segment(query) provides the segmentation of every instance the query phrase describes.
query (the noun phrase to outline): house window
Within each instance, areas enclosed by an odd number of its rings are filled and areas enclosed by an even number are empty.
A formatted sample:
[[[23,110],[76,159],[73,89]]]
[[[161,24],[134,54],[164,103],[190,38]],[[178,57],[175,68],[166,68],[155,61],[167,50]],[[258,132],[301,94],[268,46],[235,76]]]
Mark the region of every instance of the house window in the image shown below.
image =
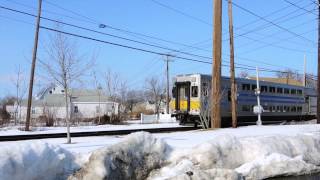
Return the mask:
[[[64,93],[64,90],[61,90],[61,93]]]
[[[192,93],[192,97],[198,97],[198,86],[192,86],[191,89]]]
[[[79,111],[78,106],[74,106],[74,113],[78,113]]]
[[[242,84],[242,90],[250,90],[250,84]]]
[[[50,89],[49,94],[52,94],[52,91]]]

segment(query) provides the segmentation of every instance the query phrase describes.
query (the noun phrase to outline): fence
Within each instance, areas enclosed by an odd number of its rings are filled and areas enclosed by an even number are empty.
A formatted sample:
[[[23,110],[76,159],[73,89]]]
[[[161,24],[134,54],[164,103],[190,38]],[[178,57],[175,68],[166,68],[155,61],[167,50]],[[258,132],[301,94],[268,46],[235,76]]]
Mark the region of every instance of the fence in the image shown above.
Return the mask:
[[[157,114],[147,115],[141,113],[141,124],[156,123],[172,123],[176,122],[176,119],[171,117],[171,114],[159,114],[159,117]]]

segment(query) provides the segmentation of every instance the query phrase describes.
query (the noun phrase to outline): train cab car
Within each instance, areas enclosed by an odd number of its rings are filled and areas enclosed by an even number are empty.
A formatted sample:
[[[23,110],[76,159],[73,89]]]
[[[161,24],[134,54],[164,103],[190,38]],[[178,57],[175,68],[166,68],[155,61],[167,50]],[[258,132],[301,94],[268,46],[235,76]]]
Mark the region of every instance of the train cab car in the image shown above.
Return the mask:
[[[263,124],[279,122],[286,120],[305,120],[315,118],[316,110],[316,93],[314,89],[308,88],[301,86],[296,86],[272,82],[260,81],[260,100],[264,110],[262,117]],[[195,74],[188,74],[186,75],[179,75],[175,77],[173,81],[172,98],[170,103],[170,107],[173,117],[174,115],[181,124],[192,123],[199,124],[201,112],[209,106],[215,104],[215,102],[210,102],[211,90],[211,75]],[[238,125],[254,124],[257,118],[253,112],[253,108],[257,103],[257,99],[255,92],[257,87],[255,79],[236,78],[237,88],[237,107]],[[222,126],[231,126],[231,102],[230,79],[226,77],[221,77],[221,90],[222,94],[220,103],[221,106]]]

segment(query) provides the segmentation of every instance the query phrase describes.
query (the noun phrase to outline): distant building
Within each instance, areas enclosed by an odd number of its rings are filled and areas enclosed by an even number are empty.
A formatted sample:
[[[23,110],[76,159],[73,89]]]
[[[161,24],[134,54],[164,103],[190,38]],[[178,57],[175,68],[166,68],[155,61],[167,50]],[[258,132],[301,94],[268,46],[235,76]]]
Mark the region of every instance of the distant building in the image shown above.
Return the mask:
[[[70,117],[78,119],[92,118],[105,115],[118,114],[118,108],[119,104],[117,102],[113,102],[100,90],[71,89],[69,93],[70,95],[68,98],[69,109],[68,109]],[[45,116],[56,119],[65,119],[66,115],[64,89],[58,86],[52,85],[50,87],[46,88],[42,91],[32,100],[31,118],[38,118],[42,116]],[[27,109],[27,100],[23,100],[20,107],[17,107],[17,103],[13,106],[6,106],[8,112],[12,115],[17,115],[18,118],[23,121],[26,119]]]

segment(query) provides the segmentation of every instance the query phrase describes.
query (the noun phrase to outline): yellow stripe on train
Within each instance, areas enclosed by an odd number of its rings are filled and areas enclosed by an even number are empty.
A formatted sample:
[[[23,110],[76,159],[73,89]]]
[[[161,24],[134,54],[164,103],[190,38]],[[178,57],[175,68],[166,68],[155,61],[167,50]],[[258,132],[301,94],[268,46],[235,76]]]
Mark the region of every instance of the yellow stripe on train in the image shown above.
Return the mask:
[[[200,110],[200,101],[192,101],[191,99],[190,104],[190,110]],[[187,106],[188,104],[186,100],[180,100],[180,110],[187,110]],[[176,106],[175,105],[176,101],[175,100],[171,100],[170,103],[170,108],[174,110],[175,110]]]

